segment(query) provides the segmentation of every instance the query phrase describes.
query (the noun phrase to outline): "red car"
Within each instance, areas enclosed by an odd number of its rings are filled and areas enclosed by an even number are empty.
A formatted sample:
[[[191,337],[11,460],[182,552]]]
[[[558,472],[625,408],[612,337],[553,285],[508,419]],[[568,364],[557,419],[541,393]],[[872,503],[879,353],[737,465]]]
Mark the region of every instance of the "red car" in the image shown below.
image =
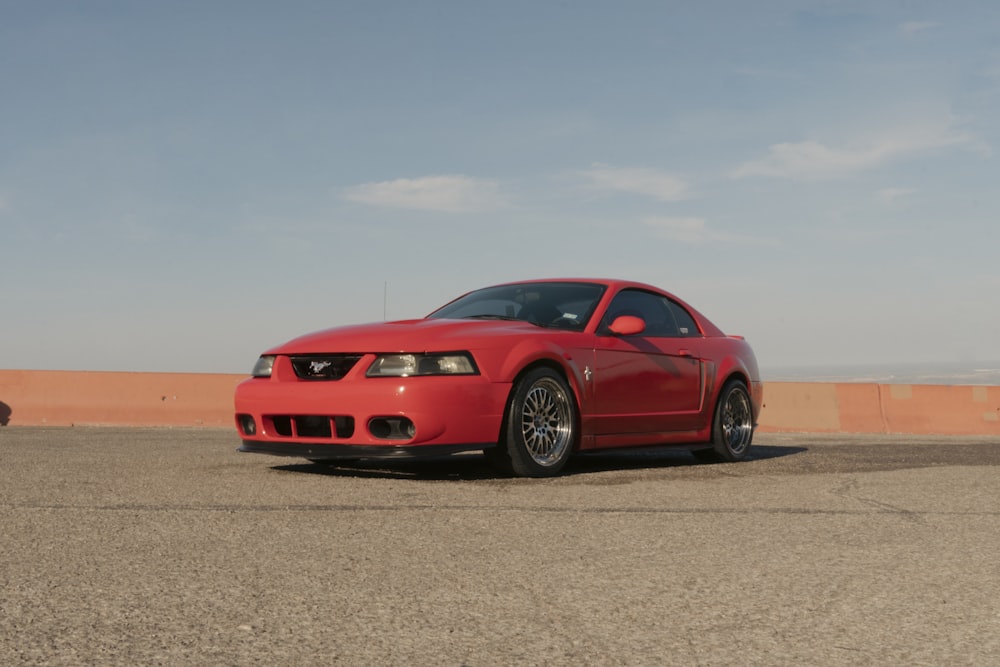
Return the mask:
[[[244,443],[239,451],[301,457],[314,461],[435,455],[482,449],[491,463],[509,474],[538,477],[558,474],[573,452],[625,447],[682,445],[700,457],[733,462],[747,457],[762,402],[762,386],[754,353],[742,337],[726,335],[696,310],[673,295],[645,284],[618,280],[560,279],[504,284],[467,293],[422,319],[333,328],[303,336],[265,352],[235,392],[236,425]]]

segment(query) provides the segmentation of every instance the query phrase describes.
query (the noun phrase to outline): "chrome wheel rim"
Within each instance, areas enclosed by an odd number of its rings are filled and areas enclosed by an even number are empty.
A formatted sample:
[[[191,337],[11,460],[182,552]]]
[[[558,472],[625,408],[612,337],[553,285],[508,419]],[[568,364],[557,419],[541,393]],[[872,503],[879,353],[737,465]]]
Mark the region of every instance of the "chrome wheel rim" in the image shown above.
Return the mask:
[[[543,378],[530,387],[525,397],[521,413],[521,432],[527,452],[535,463],[542,466],[550,466],[558,463],[571,443],[573,430],[572,413],[568,395],[557,381],[547,378]]]
[[[734,390],[728,396],[724,408],[722,418],[722,428],[725,441],[731,452],[737,455],[742,454],[749,446],[752,435],[752,420],[749,400],[744,391]]]

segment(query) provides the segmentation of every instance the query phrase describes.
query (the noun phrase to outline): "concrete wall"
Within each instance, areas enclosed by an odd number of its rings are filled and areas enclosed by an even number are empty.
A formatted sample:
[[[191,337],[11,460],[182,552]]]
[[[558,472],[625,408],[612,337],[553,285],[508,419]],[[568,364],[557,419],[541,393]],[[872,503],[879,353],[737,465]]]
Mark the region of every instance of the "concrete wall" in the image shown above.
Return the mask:
[[[839,383],[835,384],[778,382],[765,384],[765,406],[759,423],[763,432],[811,432],[1000,435],[1000,386],[971,386]]]
[[[233,397],[235,387],[246,375],[94,372],[0,370],[0,424],[6,422],[12,425],[112,425],[135,426],[153,425],[174,426],[234,426]]]
[[[0,370],[0,424],[23,425],[55,425],[192,426],[233,427],[232,391],[246,375]],[[765,386],[765,406],[760,422],[761,432],[814,432],[1000,435],[1000,386],[963,386],[791,383],[777,382]]]

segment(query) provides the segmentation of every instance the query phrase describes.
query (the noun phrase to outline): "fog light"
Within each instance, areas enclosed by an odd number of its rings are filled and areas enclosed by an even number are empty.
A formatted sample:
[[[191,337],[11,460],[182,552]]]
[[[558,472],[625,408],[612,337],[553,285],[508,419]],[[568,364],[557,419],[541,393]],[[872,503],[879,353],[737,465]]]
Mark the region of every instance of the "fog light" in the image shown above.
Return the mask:
[[[245,435],[250,436],[256,435],[256,423],[251,415],[242,414],[238,418],[241,429]]]
[[[415,426],[410,419],[403,417],[379,417],[371,419],[368,426],[370,434],[378,439],[395,440],[405,440],[412,439],[415,435]]]

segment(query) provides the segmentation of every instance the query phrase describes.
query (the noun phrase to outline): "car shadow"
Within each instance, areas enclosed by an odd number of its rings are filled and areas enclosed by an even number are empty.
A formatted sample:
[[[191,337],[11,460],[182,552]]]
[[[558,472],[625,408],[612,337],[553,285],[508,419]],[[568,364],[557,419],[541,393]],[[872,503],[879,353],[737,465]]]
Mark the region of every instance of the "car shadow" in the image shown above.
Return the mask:
[[[753,445],[750,454],[747,459],[747,461],[774,459],[794,455],[801,454],[807,452],[809,448],[804,446]]]
[[[731,465],[741,465],[718,461],[700,460],[687,450],[663,446],[662,448],[646,448],[631,450],[608,450],[577,455],[570,461],[568,467],[573,467],[576,472],[594,472],[616,470],[636,470],[650,468],[656,468]],[[808,450],[804,447],[772,446],[759,446],[755,445],[742,463],[779,458],[799,454]]]
[[[476,453],[433,458],[401,460],[376,460],[332,461],[328,463],[298,463],[273,466],[272,470],[323,476],[380,479],[406,479],[422,481],[464,481],[511,480],[511,476],[499,472],[488,464],[484,456]],[[557,479],[576,475],[608,472],[739,464],[703,462],[684,449],[664,447],[629,450],[608,450],[599,452],[578,454],[572,457]],[[797,446],[754,446],[745,462],[773,459],[804,453],[808,448]]]

